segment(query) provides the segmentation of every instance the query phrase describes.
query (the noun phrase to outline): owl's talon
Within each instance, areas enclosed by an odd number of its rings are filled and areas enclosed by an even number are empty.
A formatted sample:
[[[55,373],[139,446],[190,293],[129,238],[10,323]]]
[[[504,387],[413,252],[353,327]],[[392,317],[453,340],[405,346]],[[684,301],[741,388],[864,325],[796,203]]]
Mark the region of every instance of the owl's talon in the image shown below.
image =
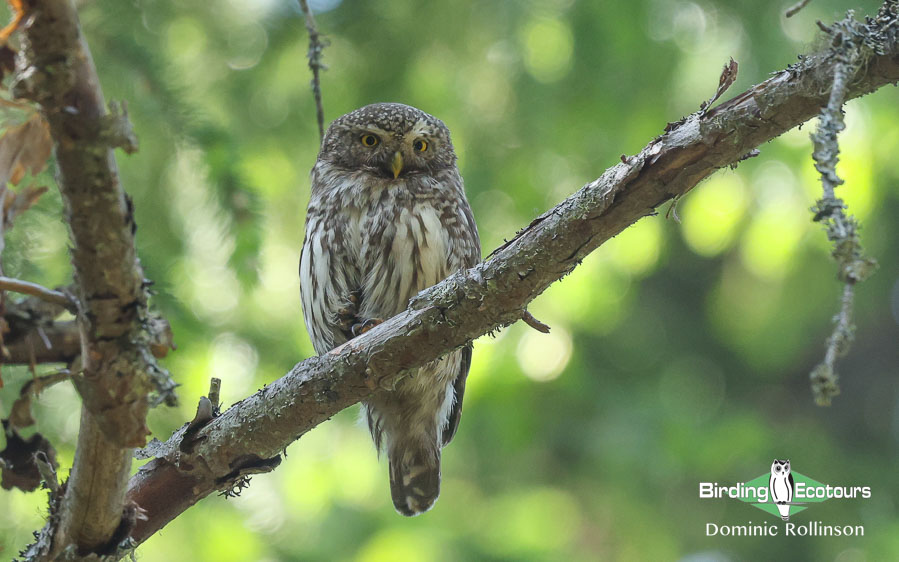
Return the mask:
[[[358,310],[357,305],[359,298],[358,294],[354,292],[347,297],[347,300],[344,305],[336,311],[337,320],[338,324],[342,331],[347,332],[351,331],[352,327],[358,323],[360,319],[357,316]]]
[[[351,329],[353,336],[355,337],[366,333],[378,325],[384,322],[384,319],[374,318],[370,318],[372,319],[367,319],[360,323],[354,324]]]
[[[356,324],[357,320],[355,315],[338,311],[338,326],[344,331],[350,330],[352,326]]]

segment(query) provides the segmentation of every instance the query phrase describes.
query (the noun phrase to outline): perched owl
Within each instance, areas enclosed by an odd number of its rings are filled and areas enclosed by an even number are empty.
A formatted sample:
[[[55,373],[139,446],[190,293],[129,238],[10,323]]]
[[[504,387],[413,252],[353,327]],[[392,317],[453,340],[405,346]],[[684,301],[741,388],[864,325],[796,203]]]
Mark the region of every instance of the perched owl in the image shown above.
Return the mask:
[[[776,504],[783,521],[788,521],[794,490],[794,480],[791,472],[789,460],[779,460],[775,459],[771,467],[771,475],[769,479],[769,489],[772,502]]]
[[[335,120],[328,128],[311,175],[311,199],[308,206],[300,269],[302,305],[307,329],[317,353],[322,354],[404,310],[412,296],[461,269],[475,265],[481,256],[477,228],[465,194],[448,128],[442,121],[413,107],[395,103],[380,103],[362,107]],[[441,448],[451,441],[459,424],[464,389],[471,358],[471,346],[466,346],[422,367],[397,385],[395,391],[379,390],[363,403],[365,416],[376,447],[388,454],[391,496],[397,510],[401,515],[413,516],[428,510],[439,496]]]

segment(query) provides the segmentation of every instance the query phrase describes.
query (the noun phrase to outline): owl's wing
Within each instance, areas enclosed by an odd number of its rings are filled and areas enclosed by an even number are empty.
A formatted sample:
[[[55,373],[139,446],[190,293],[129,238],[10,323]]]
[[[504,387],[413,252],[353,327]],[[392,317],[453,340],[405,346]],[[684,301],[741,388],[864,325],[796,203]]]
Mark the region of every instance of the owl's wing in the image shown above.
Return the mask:
[[[791,471],[788,475],[788,483],[789,481],[788,491],[789,499],[786,501],[792,501],[793,496],[795,488],[794,479]]]
[[[348,299],[356,289],[353,277],[354,270],[343,246],[334,240],[342,234],[343,224],[322,215],[317,207],[318,202],[314,201],[310,206],[307,216],[306,230],[299,267],[301,295],[304,317],[313,345],[317,353],[321,354],[351,338],[340,324],[340,309],[352,308],[352,304]]]
[[[454,395],[451,409],[448,417],[447,424],[442,435],[442,446],[446,446],[453,438],[458,428],[461,417],[461,413],[466,381],[471,364],[472,350],[472,345],[468,344],[461,349],[461,358],[459,370],[453,383],[452,388]]]
[[[456,259],[459,263],[451,264],[451,267],[466,268],[474,267],[480,260],[481,252],[479,236],[475,220],[469,204],[463,197],[459,202],[457,220],[453,227],[458,230],[450,233],[450,237],[456,244],[451,253],[450,260]]]
[[[457,177],[457,188],[460,196],[456,202],[456,219],[449,224],[449,238],[452,242],[449,258],[450,269],[454,271],[472,267],[480,261],[481,251],[478,230],[470,207],[464,195],[461,179]],[[462,348],[460,366],[452,386],[454,398],[446,426],[443,432],[442,439],[443,446],[447,445],[453,438],[458,428],[461,415],[465,386],[472,359],[472,345],[468,344]]]

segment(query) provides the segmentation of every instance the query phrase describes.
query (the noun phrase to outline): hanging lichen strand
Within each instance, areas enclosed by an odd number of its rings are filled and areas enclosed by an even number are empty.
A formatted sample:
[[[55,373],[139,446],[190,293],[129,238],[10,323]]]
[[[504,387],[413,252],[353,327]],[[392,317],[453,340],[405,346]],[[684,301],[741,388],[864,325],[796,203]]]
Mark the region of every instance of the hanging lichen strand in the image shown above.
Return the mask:
[[[817,129],[811,136],[814,146],[813,158],[816,168],[821,175],[823,195],[812,209],[814,221],[823,223],[828,238],[833,245],[832,254],[838,264],[838,278],[845,284],[841,296],[839,313],[834,317],[835,328],[828,339],[824,360],[812,370],[810,376],[815,400],[820,405],[829,405],[833,397],[839,393],[838,376],[834,367],[836,359],[847,353],[854,338],[854,326],[851,319],[855,284],[867,278],[876,268],[876,261],[865,256],[860,241],[858,220],[845,212],[846,206],[835,194],[835,188],[845,182],[836,173],[839,150],[837,136],[845,127],[842,108],[848,86],[858,70],[865,64],[870,56],[882,53],[884,44],[890,31],[889,26],[895,21],[899,3],[893,1],[884,4],[876,18],[870,18],[863,24],[854,19],[850,10],[845,18],[831,27],[818,24],[832,38],[829,56],[834,59],[832,85],[828,102],[821,112]]]

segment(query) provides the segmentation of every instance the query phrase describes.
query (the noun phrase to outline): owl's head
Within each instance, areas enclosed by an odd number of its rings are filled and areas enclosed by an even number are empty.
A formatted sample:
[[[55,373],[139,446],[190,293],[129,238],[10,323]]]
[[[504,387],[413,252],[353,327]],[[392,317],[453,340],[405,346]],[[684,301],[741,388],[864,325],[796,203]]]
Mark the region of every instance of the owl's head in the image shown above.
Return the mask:
[[[448,129],[442,121],[416,108],[398,103],[376,103],[358,109],[342,116],[330,125],[324,137],[319,158],[346,170],[367,172],[383,178],[392,179],[420,173],[433,174],[443,169],[454,167],[456,158]]]
[[[771,473],[774,475],[785,475],[790,473],[790,460],[781,460],[775,459],[771,467]]]

